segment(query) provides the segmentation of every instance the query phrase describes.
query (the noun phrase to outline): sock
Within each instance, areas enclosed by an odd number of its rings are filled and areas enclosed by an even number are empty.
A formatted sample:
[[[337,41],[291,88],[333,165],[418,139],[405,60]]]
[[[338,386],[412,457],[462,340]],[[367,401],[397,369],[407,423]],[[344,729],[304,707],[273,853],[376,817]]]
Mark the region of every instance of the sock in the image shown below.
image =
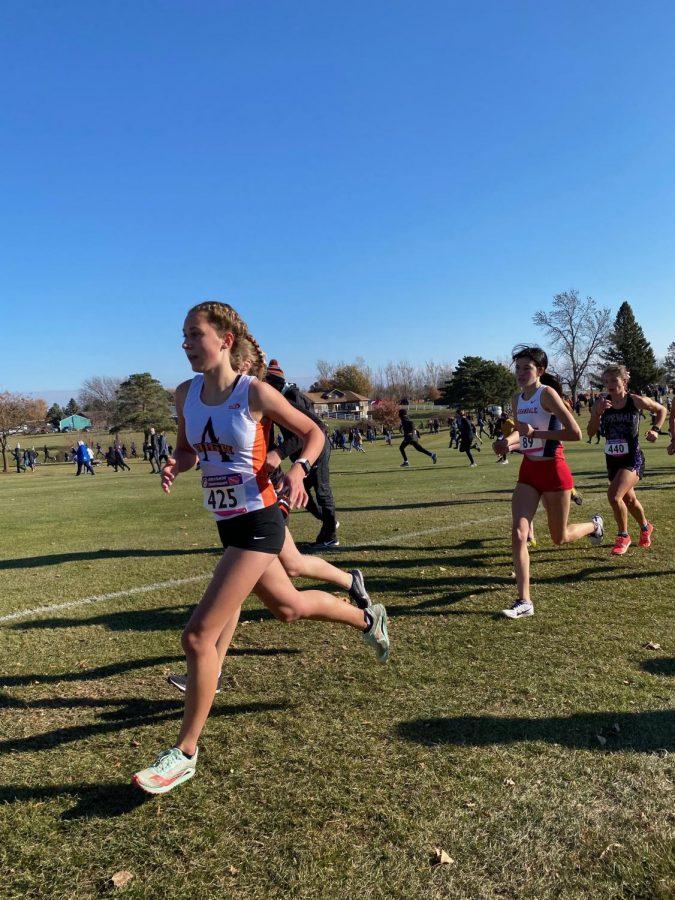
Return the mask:
[[[647,531],[649,528],[649,522],[644,523],[646,524],[640,526],[642,531]]]
[[[374,619],[372,615],[368,610],[364,610],[364,619],[366,626],[364,629],[364,633],[369,632],[372,627],[374,623]]]
[[[629,533],[627,532],[619,532],[617,535],[617,536],[622,537],[629,537]]]

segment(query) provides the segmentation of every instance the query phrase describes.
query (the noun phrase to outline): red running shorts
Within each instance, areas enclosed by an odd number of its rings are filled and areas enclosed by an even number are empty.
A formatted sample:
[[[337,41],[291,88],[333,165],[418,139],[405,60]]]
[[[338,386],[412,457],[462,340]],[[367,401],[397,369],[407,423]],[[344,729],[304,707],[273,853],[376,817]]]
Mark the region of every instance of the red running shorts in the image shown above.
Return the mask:
[[[529,485],[542,494],[548,492],[556,492],[572,490],[574,486],[573,476],[564,457],[556,457],[535,462],[526,456],[522,461],[517,482]]]

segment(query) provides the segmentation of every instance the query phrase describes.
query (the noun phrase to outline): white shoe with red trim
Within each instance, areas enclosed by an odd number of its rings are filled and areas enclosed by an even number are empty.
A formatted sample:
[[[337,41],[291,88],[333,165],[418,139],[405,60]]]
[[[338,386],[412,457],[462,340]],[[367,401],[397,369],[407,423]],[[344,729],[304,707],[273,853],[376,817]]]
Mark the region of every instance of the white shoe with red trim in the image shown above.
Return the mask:
[[[161,794],[166,793],[194,776],[198,754],[197,748],[192,757],[187,757],[179,748],[175,747],[160,754],[151,766],[134,774],[131,781],[147,793],[154,794]]]

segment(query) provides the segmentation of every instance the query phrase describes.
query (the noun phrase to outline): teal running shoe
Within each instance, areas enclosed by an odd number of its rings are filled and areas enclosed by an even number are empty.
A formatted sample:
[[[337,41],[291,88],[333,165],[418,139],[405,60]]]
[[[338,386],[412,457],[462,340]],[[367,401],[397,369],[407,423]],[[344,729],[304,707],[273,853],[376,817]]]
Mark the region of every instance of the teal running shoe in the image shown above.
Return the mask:
[[[151,766],[134,774],[131,781],[144,791],[151,794],[164,794],[193,777],[195,773],[198,754],[198,748],[190,759],[179,749],[175,747],[160,754]]]
[[[381,604],[376,604],[368,608],[367,613],[372,619],[372,625],[367,631],[362,634],[363,641],[375,650],[378,662],[386,662],[389,656],[390,648],[387,625],[388,619],[385,607]]]

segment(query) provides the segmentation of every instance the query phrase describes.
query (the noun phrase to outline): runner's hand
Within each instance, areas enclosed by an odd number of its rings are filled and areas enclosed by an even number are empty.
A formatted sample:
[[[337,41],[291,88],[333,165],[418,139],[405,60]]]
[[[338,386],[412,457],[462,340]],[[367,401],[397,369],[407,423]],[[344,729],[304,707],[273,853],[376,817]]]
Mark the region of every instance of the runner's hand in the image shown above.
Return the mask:
[[[501,438],[503,439],[498,440],[493,443],[492,448],[496,455],[501,456],[508,454],[510,451],[508,440],[505,438]]]
[[[535,429],[528,423],[517,421],[516,420],[515,427],[521,436],[529,437],[533,434]]]
[[[266,462],[267,472],[271,473],[281,465],[281,458],[277,451],[272,450],[267,453],[266,458]]]
[[[161,482],[161,488],[165,493],[169,494],[173,483],[178,474],[177,462],[174,457],[169,457],[168,462],[162,467]]]
[[[301,466],[294,464],[284,477],[284,491],[288,498],[290,508],[293,509],[306,506],[309,498],[304,486],[304,472]]]
[[[670,455],[675,455],[675,439],[672,439],[670,443],[667,448],[667,453]]]
[[[653,443],[657,441],[658,437],[658,432],[653,429],[649,429],[645,434],[645,438],[648,442]]]
[[[605,397],[599,397],[595,403],[594,409],[599,417],[607,410],[612,408],[612,402],[609,398]]]

